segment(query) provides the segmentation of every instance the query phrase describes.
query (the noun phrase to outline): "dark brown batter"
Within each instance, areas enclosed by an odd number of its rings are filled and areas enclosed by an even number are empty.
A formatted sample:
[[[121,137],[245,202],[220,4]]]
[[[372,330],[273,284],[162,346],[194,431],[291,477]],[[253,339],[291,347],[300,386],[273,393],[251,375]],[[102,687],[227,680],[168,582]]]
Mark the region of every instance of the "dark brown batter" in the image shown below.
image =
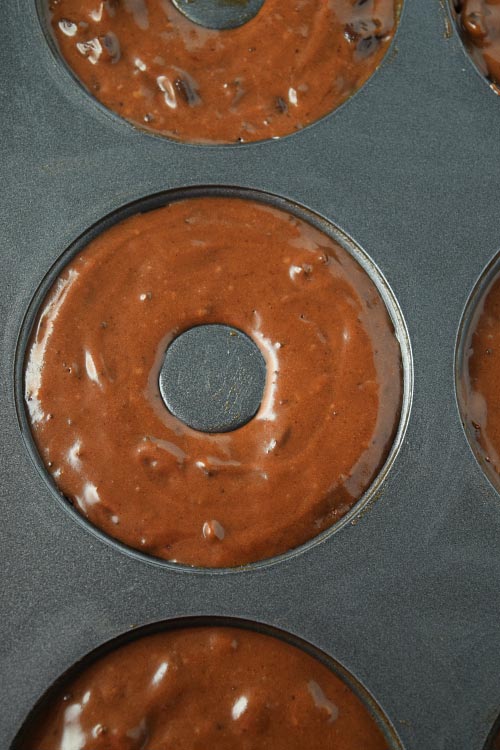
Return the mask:
[[[103,657],[62,688],[45,709],[18,750],[207,750],[351,750],[386,750],[388,745],[368,711],[347,685],[316,659],[276,638],[236,628],[202,627],[144,637]]]
[[[498,95],[500,91],[500,3],[496,0],[455,0],[455,6],[463,36],[472,58],[479,68],[491,82],[491,87]]]
[[[470,339],[465,349],[466,359],[464,369],[463,381],[461,385],[464,414],[469,433],[474,441],[476,447],[486,463],[490,465],[496,473],[500,475],[500,276],[491,285],[473,323]]]
[[[256,17],[238,29],[219,31],[206,29],[190,21],[166,0],[49,0],[52,26],[63,57],[89,90],[105,105],[136,124],[174,138],[194,142],[232,142],[253,141],[286,135],[304,127],[332,111],[365,83],[379,65],[395,33],[400,4],[398,0],[267,0]]]
[[[384,303],[368,275],[347,252],[318,230],[286,213],[257,203],[231,198],[188,199],[126,220],[102,234],[68,265],[45,301],[26,362],[26,397],[36,443],[60,490],[89,521],[126,544],[158,557],[205,566],[234,566],[273,556],[303,543],[339,520],[369,487],[388,454],[399,419],[402,389],[400,348]],[[223,323],[244,331],[259,345],[267,363],[267,380],[261,409],[249,423],[234,432],[212,435],[190,429],[168,412],[159,394],[158,375],[167,344],[182,331],[201,323]]]
[[[500,750],[500,731],[499,731],[496,736],[493,742],[492,749],[493,750]]]

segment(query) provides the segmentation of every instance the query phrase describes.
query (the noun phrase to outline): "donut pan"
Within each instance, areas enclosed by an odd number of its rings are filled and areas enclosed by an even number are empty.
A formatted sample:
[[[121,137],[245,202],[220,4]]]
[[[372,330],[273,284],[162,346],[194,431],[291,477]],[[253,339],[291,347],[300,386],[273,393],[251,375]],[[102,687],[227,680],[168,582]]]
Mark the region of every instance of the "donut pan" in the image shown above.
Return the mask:
[[[275,628],[325,654],[363,696],[366,688],[395,729],[388,736],[389,746],[406,750],[484,750],[500,711],[500,496],[472,454],[461,421],[455,393],[455,356],[457,336],[474,310],[467,302],[484,270],[500,249],[500,101],[470,62],[444,0],[406,0],[396,39],[381,68],[351,100],[318,123],[281,140],[238,146],[191,146],[138,131],[100,106],[77,84],[48,44],[33,0],[4,3],[0,33],[2,66],[1,105],[0,302],[3,327],[1,420],[2,460],[0,670],[0,747],[8,750],[28,714],[48,688],[80,659],[140,626],[238,618],[253,627]],[[406,362],[406,397],[400,439],[379,482],[332,533],[274,561],[229,571],[201,571],[165,564],[153,565],[90,532],[63,508],[33,458],[19,397],[26,328],[44,281],[62,255],[107,216],[144,199],[154,203],[189,187],[202,194],[208,185],[224,194],[229,189],[281,196],[302,211],[326,219],[349,247],[351,238],[363,249],[393,314]]]

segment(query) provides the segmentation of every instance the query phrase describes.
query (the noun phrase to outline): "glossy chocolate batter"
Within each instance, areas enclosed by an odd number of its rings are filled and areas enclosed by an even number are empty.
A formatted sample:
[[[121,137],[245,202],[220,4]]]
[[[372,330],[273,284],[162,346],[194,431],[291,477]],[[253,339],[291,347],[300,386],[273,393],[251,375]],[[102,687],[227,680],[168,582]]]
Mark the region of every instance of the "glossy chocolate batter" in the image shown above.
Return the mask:
[[[500,95],[500,3],[496,0],[455,0],[455,6],[463,37],[472,58],[479,68],[491,82],[491,88]]]
[[[206,750],[210,748],[237,750],[386,750],[388,745],[368,711],[347,685],[317,660],[298,649],[275,638],[237,628],[203,627],[170,632],[144,637],[103,657],[63,687],[43,711],[28,735],[16,750]]]
[[[384,303],[368,275],[347,252],[318,230],[288,214],[251,201],[214,197],[185,200],[126,220],[103,233],[67,266],[42,307],[26,360],[26,398],[34,435],[42,456],[59,489],[90,522],[130,546],[159,557],[201,566],[235,566],[266,558],[296,547],[338,521],[367,490],[388,455],[399,420],[402,386],[400,348]],[[260,348],[268,365],[263,401],[257,415],[241,429],[222,434],[207,434],[190,429],[168,412],[159,394],[158,375],[168,343],[182,331],[203,323],[224,323],[246,332]]]
[[[177,139],[193,142],[243,142],[283,136],[302,128],[333,110],[365,83],[379,65],[394,35],[401,0],[267,0],[256,17],[238,29],[219,31],[206,29],[190,21],[168,0],[49,0],[50,17],[56,40],[66,61],[90,92],[108,107],[137,125]]]
[[[471,327],[470,340],[465,348],[466,359],[464,369],[463,380],[461,384],[463,409],[468,431],[479,453],[497,474],[500,474],[500,275],[490,287]]]

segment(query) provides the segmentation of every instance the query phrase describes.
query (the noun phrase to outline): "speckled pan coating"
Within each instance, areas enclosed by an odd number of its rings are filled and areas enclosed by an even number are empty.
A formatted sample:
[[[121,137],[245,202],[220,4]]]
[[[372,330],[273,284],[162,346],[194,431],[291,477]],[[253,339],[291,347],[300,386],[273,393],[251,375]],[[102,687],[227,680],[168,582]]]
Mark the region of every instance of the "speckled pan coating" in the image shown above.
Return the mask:
[[[464,305],[484,266],[500,248],[500,103],[467,58],[442,0],[406,0],[399,32],[383,67],[352,100],[320,122],[284,140],[236,147],[199,147],[180,144],[139,132],[102,109],[77,85],[48,47],[32,0],[10,0],[3,9],[0,27],[1,87],[0,317],[3,322],[0,438],[2,446],[0,676],[0,748],[8,748],[27,713],[52,682],[82,656],[135,625],[194,615],[249,618],[290,632],[332,656],[366,686],[391,720],[406,750],[482,750],[500,708],[500,497],[483,474],[468,445],[460,421],[454,390],[454,349]],[[329,219],[363,248],[386,277],[407,322],[413,350],[415,381],[412,411],[407,434],[393,466],[373,500],[334,535],[271,566],[226,573],[200,573],[149,565],[90,535],[61,510],[28,454],[17,417],[14,393],[16,349],[23,320],[40,282],[68,246],[94,223],[125,204],[168,189],[206,184],[245,186],[287,197]]]

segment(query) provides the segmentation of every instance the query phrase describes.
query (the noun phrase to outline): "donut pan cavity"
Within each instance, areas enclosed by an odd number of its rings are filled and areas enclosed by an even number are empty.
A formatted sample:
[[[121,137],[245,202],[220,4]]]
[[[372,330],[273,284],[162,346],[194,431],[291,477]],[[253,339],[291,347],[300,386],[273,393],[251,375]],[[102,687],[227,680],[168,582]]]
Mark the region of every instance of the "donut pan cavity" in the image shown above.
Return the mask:
[[[359,515],[375,498],[393,464],[403,440],[409,419],[413,384],[412,354],[407,327],[392,291],[379,270],[351,238],[326,220],[303,207],[290,201],[261,191],[230,187],[200,186],[163,192],[129,204],[105,217],[76,239],[52,267],[38,288],[24,320],[17,346],[15,372],[16,404],[19,422],[27,448],[36,466],[55,498],[66,512],[91,533],[137,559],[172,569],[179,569],[185,566],[155,558],[126,546],[106,534],[84,518],[60,492],[46,469],[33,439],[24,400],[24,372],[26,356],[38,312],[50,289],[67,264],[91,242],[93,238],[127,217],[179,201],[203,197],[230,197],[253,201],[279,209],[307,222],[333,239],[355,258],[375,283],[390,315],[396,336],[400,344],[402,366],[403,394],[399,424],[392,447],[383,466],[367,491],[350,510],[334,525],[304,544],[278,556],[247,565],[245,569],[263,567],[301,553],[311,546],[320,543]],[[220,568],[196,568],[197,573],[224,573],[232,570]],[[202,404],[198,415],[203,416]]]
[[[475,460],[462,428],[454,388],[455,343],[465,304],[482,271],[500,248],[498,197],[500,186],[500,101],[481,80],[463,49],[447,6],[437,0],[406,0],[397,37],[381,68],[353,98],[325,119],[284,140],[225,147],[183,145],[139,132],[95,104],[48,47],[33,0],[5,4],[1,25],[2,87],[0,297],[3,340],[0,436],[2,441],[2,601],[0,665],[0,747],[9,748],[28,713],[53,682],[87,654],[134,627],[186,617],[234,617],[280,629],[323,651],[364,685],[388,717],[406,750],[483,750],[500,710],[500,629],[498,583],[500,579],[500,497]],[[413,352],[413,402],[406,434],[390,470],[371,498],[334,534],[270,565],[222,573],[152,566],[87,533],[61,508],[30,458],[16,412],[18,346],[22,346],[23,323],[44,277],[75,240],[119,208],[165,191],[208,185],[233,186],[282,196],[325,218],[358,244],[382,272],[404,315]]]
[[[500,492],[500,478],[490,462],[486,460],[485,452],[480,447],[471,422],[471,417],[467,415],[467,389],[466,380],[468,376],[467,357],[472,348],[472,338],[484,309],[484,303],[493,285],[500,275],[500,257],[498,253],[482,272],[468,300],[461,322],[457,338],[455,369],[457,401],[465,434],[478,463],[494,487]]]
[[[75,678],[83,671],[115,649],[120,648],[136,639],[164,632],[172,632],[179,629],[203,627],[232,627],[236,632],[252,631],[279,639],[300,649],[324,664],[352,690],[368,709],[374,718],[391,750],[401,750],[401,744],[394,729],[368,691],[347,671],[337,662],[309,644],[280,630],[251,621],[233,618],[215,617],[192,617],[190,618],[179,618],[163,622],[158,622],[127,632],[89,653],[57,680],[51,688],[41,699],[28,717],[25,726],[29,727],[31,721],[36,721],[37,717],[43,715],[47,700],[50,701],[54,693]],[[22,727],[13,745],[13,750],[22,742],[25,727]]]

